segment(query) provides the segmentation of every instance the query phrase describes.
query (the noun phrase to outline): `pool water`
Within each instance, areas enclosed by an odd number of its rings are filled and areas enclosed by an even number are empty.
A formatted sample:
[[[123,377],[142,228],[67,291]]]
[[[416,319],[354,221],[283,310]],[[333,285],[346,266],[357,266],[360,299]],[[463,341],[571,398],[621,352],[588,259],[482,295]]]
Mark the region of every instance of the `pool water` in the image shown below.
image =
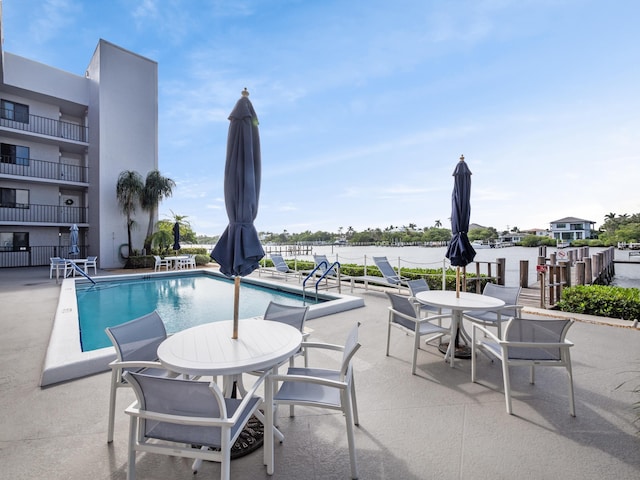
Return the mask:
[[[95,285],[76,285],[76,294],[78,306],[80,337],[83,352],[111,346],[111,342],[104,331],[106,327],[117,325],[157,310],[164,322],[167,332],[171,334],[196,325],[233,318],[233,308],[234,284],[232,280],[206,275],[191,275],[193,276],[150,278],[122,281],[99,282]],[[307,298],[305,303],[301,295],[241,282],[239,308],[239,318],[246,318],[263,315],[270,301],[291,305],[313,304],[316,300]]]

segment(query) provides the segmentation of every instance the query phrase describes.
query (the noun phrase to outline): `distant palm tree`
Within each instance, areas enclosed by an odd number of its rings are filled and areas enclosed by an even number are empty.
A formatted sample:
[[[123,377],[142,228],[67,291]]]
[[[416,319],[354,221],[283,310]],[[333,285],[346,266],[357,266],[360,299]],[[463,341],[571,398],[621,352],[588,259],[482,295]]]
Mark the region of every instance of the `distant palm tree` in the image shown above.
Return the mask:
[[[175,183],[172,179],[162,176],[158,170],[152,170],[147,175],[141,199],[141,206],[144,210],[149,212],[149,220],[147,234],[145,238],[144,247],[147,252],[151,251],[152,236],[154,232],[156,212],[159,204],[163,199],[171,196]]]
[[[141,175],[135,171],[128,170],[120,173],[117,183],[116,190],[117,199],[122,212],[126,215],[128,240],[128,252],[130,256],[133,251],[131,232],[135,222],[131,217],[135,212],[144,188],[144,184]]]
[[[435,228],[441,228],[442,226],[442,222],[440,220],[436,220],[435,223]]]

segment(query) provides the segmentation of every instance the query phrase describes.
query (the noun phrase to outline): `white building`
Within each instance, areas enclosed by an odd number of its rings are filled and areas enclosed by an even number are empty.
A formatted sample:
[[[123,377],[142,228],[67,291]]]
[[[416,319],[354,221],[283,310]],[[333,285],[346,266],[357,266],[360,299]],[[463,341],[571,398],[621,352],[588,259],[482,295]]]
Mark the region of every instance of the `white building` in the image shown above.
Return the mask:
[[[595,222],[593,221],[572,217],[566,217],[561,219],[550,222],[552,237],[558,241],[564,243],[576,240],[590,239],[594,231]]]
[[[123,266],[119,248],[127,243],[126,219],[120,210],[116,197],[116,186],[119,173],[125,170],[135,170],[145,177],[148,172],[158,168],[158,73],[157,63],[100,39],[84,75],[79,76],[9,53],[0,44],[0,267],[48,265],[50,256],[68,256],[70,226],[78,224],[80,256],[97,255],[100,269]],[[132,230],[134,247],[142,247],[149,213],[138,210],[134,219],[141,228]],[[0,34],[2,38],[2,22],[0,17]],[[127,254],[126,245],[121,252]]]

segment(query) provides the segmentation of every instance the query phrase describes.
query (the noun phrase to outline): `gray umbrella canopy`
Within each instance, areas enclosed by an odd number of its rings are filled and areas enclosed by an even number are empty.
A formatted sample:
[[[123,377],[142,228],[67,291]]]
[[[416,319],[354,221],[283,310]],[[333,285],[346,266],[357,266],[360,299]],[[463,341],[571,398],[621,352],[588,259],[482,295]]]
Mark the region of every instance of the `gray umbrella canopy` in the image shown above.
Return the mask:
[[[225,202],[229,223],[210,255],[220,266],[220,271],[227,276],[246,276],[259,267],[259,260],[264,257],[264,251],[253,223],[257,215],[261,176],[261,166],[260,143],[258,128],[258,118],[248,97],[249,93],[245,88],[229,117],[230,123],[227,142],[227,151],[224,178],[224,190]]]
[[[73,224],[70,228],[70,240],[69,255],[77,255],[81,252],[78,245],[79,241],[79,232],[77,224]]]
[[[174,241],[173,250],[178,251],[176,250],[180,250],[181,247],[179,241],[180,243],[180,226],[178,222],[175,222],[174,226],[173,227],[173,235]]]

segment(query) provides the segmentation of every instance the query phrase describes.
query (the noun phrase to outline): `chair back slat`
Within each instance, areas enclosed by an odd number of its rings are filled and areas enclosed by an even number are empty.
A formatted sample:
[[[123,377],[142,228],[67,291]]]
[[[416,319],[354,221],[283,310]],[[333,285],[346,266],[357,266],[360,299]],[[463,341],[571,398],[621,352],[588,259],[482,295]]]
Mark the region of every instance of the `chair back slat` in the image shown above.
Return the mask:
[[[511,342],[521,342],[554,343],[560,344],[564,342],[567,331],[573,322],[571,320],[557,319],[547,319],[513,318],[509,322],[505,330],[504,336],[506,341]],[[559,347],[525,347],[509,346],[509,359],[545,360],[549,361],[553,360],[560,361],[562,358],[562,349]]]
[[[494,297],[504,301],[506,305],[517,305],[519,295],[521,291],[521,287],[508,287],[491,283],[487,283],[483,291],[483,295]],[[501,315],[507,318],[512,316],[516,317],[518,314],[516,309],[505,309],[501,311]]]
[[[166,330],[163,322],[157,311],[155,311],[146,315],[117,326],[108,327],[105,329],[115,348],[119,361],[153,361],[157,360],[157,349],[160,343],[167,338]]]
[[[430,290],[429,286],[425,279],[421,278],[419,279],[411,280],[407,281],[408,286],[410,290],[412,297],[415,297],[417,293]]]
[[[342,363],[341,370],[341,376],[348,379],[351,378],[351,361],[353,357],[361,345],[358,342],[358,329],[360,324],[358,321],[350,331],[345,342],[344,346]]]
[[[408,297],[390,292],[385,292],[390,300],[392,309],[390,312],[392,322],[397,323],[410,330],[415,330],[415,322],[396,314],[395,311],[417,319],[415,307],[411,302]]]
[[[264,317],[265,320],[275,321],[287,324],[303,332],[303,330],[306,317],[309,307],[307,306],[293,306],[280,304],[272,301],[269,304],[265,312]]]

